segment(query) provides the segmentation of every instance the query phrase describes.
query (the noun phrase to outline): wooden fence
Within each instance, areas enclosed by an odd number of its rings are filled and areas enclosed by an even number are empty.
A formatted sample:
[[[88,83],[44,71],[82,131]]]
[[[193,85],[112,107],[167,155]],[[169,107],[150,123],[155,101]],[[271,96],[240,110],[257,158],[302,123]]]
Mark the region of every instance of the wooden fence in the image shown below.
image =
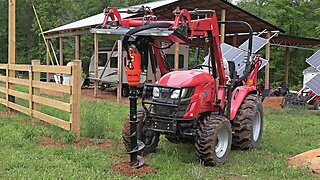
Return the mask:
[[[5,87],[0,88],[0,92],[6,95],[5,99],[0,97],[0,103],[11,109],[12,109],[49,123],[69,131],[76,133],[78,140],[80,137],[80,107],[81,85],[81,80],[82,64],[80,60],[74,60],[71,66],[56,66],[40,65],[40,60],[33,60],[31,65],[5,64],[0,64],[0,70],[7,72],[5,76],[0,76],[0,82],[5,83]],[[40,79],[41,72],[45,73],[62,74],[70,75],[70,85],[65,85],[46,82],[41,82]],[[69,122],[40,112],[40,105],[44,105],[68,112],[70,116]],[[60,92],[70,95],[70,102],[68,103],[63,102],[45,97],[40,96],[40,89],[42,89]],[[29,77],[28,79],[20,79],[10,75],[17,71],[27,72]],[[13,102],[12,97],[23,99],[29,101],[29,108],[26,107]],[[29,93],[18,92],[14,87],[16,85],[21,85],[29,88]]]

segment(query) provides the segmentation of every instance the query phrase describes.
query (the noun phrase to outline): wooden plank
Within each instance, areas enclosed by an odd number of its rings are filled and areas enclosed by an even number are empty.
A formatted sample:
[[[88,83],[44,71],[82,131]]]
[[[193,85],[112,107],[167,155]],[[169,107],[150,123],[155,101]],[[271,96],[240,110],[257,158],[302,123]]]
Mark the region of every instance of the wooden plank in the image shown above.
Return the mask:
[[[265,68],[265,89],[269,89],[269,80],[270,64],[270,42],[268,42],[266,46],[266,59],[268,62],[268,63]],[[270,38],[271,35],[269,31],[266,36],[266,39]]]
[[[56,73],[62,74],[66,74],[70,75],[71,73],[71,67],[67,66],[59,66],[47,65],[49,66],[45,65],[34,65],[33,67],[33,71],[36,72],[44,72],[57,74]]]
[[[21,65],[13,64],[9,64],[9,68],[10,70],[19,71],[29,71],[30,70],[30,66],[32,65]]]
[[[2,82],[6,82],[7,78],[6,76],[0,76],[0,81]]]
[[[9,77],[9,82],[15,84],[17,84],[25,86],[29,86],[29,81],[24,79],[20,79],[11,77]],[[12,89],[11,87],[10,89]]]
[[[220,43],[224,43],[225,41],[225,24],[221,24],[220,27],[220,36],[221,34],[220,39]],[[224,21],[226,20],[226,9],[222,9],[221,12],[221,19],[219,20]]]
[[[15,64],[16,62],[16,0],[9,0],[9,4],[8,2],[9,8],[8,19],[9,25],[8,30],[9,28],[8,37],[8,42],[9,40],[8,49],[8,64]],[[10,70],[10,72],[7,68],[7,77],[10,78],[8,77],[14,78],[16,73],[15,72],[14,70]],[[7,93],[7,102],[15,102],[15,99]],[[8,80],[7,82],[7,90],[10,89],[15,89],[15,85],[13,84],[8,83]],[[9,105],[10,104],[6,105],[9,106]],[[12,111],[12,109],[9,110]]]
[[[82,62],[79,60],[74,60],[72,63],[72,71],[73,69],[72,78],[72,94],[70,98],[71,108],[71,113],[70,117],[71,127],[72,132],[76,133],[77,139],[78,142],[80,139],[80,127],[81,101],[81,80]]]
[[[32,115],[33,113],[33,117],[49,123],[53,125],[57,126],[63,129],[70,131],[71,129],[71,123],[69,122],[67,122],[58,118],[45,114],[38,111],[33,110]]]
[[[71,94],[71,86],[59,84],[49,83],[47,82],[33,81],[33,85],[31,85],[35,88],[50,90],[64,93],[69,94]]]
[[[7,93],[6,88],[0,87],[0,93],[6,94]]]
[[[27,100],[29,100],[29,97],[27,93],[25,93],[17,91],[10,89],[9,90],[9,95],[22,99]]]
[[[23,106],[16,104],[12,102],[7,103],[9,104],[9,108],[10,108],[25,114],[28,115],[29,115],[29,108],[27,108]]]
[[[56,108],[57,109],[59,109],[67,112],[71,112],[71,106],[70,104],[55,100],[44,97],[39,96],[35,95],[33,95],[32,98],[34,102],[40,104]]]
[[[175,43],[175,54],[174,65],[174,69],[176,72],[179,68],[179,52],[180,48],[179,43]]]
[[[63,57],[64,59],[63,54],[63,39],[61,36],[59,39],[59,53],[60,59],[59,57],[60,61],[60,66],[63,66],[64,65],[63,61],[64,63]]]
[[[284,81],[286,85],[289,85],[289,64],[290,54],[289,47],[286,47],[285,50],[285,54],[284,67],[285,65],[284,69],[285,69]]]
[[[80,60],[81,56],[81,37],[82,36],[79,35],[75,36],[75,58],[76,60]]]
[[[32,90],[30,92],[29,90],[30,96],[30,102],[29,107],[30,113],[32,116],[33,110],[39,111],[39,104],[33,102],[33,95],[40,95],[40,89],[38,88],[34,88],[33,86],[33,82],[35,81],[40,82],[40,76],[41,76],[40,72],[32,72],[33,77],[32,78],[32,82],[30,87],[28,87]],[[32,60],[32,65],[40,65],[40,60]]]
[[[9,64],[0,64],[0,69],[7,69],[8,65]]]
[[[94,34],[94,57],[95,55],[94,64],[95,64],[94,67],[94,72],[96,80],[95,79],[94,86],[94,97],[96,98],[98,94],[98,87],[99,83],[98,78],[98,55],[99,49],[98,34]]]
[[[7,106],[7,102],[6,99],[4,99],[0,98],[0,104],[5,105],[3,106]]]

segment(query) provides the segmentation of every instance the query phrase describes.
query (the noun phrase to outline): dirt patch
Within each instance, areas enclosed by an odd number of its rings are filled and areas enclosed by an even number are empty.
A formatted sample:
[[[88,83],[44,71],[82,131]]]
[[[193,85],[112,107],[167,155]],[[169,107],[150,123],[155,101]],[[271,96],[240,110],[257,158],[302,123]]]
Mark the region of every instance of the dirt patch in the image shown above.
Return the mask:
[[[40,94],[45,94],[57,96],[64,96],[65,94],[61,92],[51,91],[52,90],[41,89],[40,92]]]
[[[6,111],[0,111],[0,116],[7,116],[9,113]]]
[[[33,125],[38,126],[42,126],[46,127],[50,125],[49,123],[43,121],[33,120],[22,120],[21,123],[24,124]]]
[[[266,97],[263,103],[263,106],[267,108],[268,109],[273,109],[275,111],[280,112],[282,109],[281,105],[283,98],[284,97]]]
[[[112,166],[112,170],[117,172],[123,175],[130,177],[138,177],[142,175],[143,174],[149,175],[152,174],[156,174],[157,172],[157,171],[153,166],[145,164],[145,165],[137,169],[138,168],[131,167],[128,161],[120,163],[119,163]]]
[[[86,138],[82,137],[81,139],[80,137],[80,141],[76,143],[76,147],[82,148],[85,147],[95,147],[100,149],[104,149],[111,148],[113,147],[112,143],[113,144],[111,140],[107,139],[95,140],[96,139]]]
[[[310,171],[315,174],[319,176],[320,176],[320,148],[318,149],[311,150],[295,156],[288,159],[288,164],[292,165],[293,166],[301,168],[302,167],[309,167]]]
[[[112,103],[117,102],[117,96],[115,91],[106,91],[108,90],[103,91],[99,90],[96,99],[94,96],[94,90],[92,89],[82,89],[81,94],[82,98],[90,100],[98,101],[102,101]],[[128,98],[124,97],[121,99],[121,103],[128,104],[129,104],[129,102]]]
[[[38,137],[38,142],[41,146],[46,147],[55,147],[59,148],[64,146],[59,142],[54,140],[50,137]]]

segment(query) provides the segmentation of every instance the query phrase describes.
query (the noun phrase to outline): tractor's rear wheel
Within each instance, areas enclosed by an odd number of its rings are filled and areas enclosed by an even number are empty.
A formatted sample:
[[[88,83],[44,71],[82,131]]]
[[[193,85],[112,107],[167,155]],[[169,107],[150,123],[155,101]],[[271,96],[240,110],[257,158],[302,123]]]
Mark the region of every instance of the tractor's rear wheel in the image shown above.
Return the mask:
[[[236,117],[232,122],[233,133],[232,144],[234,148],[243,150],[247,149],[251,149],[257,147],[260,143],[262,138],[263,126],[263,109],[261,101],[257,95],[252,94],[247,96],[242,103],[237,113]]]
[[[211,115],[203,120],[201,123],[197,133],[195,145],[196,150],[196,154],[198,158],[204,165],[208,166],[212,166],[222,164],[226,161],[230,151],[231,147],[232,136],[232,132],[231,125],[228,119],[222,116],[216,115]]]
[[[160,134],[156,132],[149,130],[150,124],[147,118],[146,114],[144,110],[138,110],[137,113],[137,139],[143,142],[144,142],[145,146],[142,152],[142,154],[147,154],[151,153],[155,151],[157,146],[158,146]],[[122,132],[123,142],[127,151],[130,151],[130,125],[129,120],[130,122],[130,117],[129,117],[125,120],[124,125]]]
[[[314,102],[314,110],[320,110],[320,100],[318,100]]]

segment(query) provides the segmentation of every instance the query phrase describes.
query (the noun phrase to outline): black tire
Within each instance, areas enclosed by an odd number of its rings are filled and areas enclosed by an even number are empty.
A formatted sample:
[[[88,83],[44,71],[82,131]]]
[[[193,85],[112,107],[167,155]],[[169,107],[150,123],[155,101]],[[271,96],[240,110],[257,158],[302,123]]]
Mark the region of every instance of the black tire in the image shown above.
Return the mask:
[[[226,161],[231,149],[232,133],[231,125],[228,119],[222,116],[216,115],[211,115],[202,121],[199,128],[197,132],[196,140],[195,144],[196,154],[197,157],[203,165],[208,166],[212,166],[222,164]],[[222,149],[216,152],[217,148]],[[221,146],[223,148],[220,148],[220,144]]]
[[[148,154],[154,152],[155,152],[157,145],[158,147],[160,133],[155,132],[150,130],[147,128],[151,125],[150,124],[147,120],[147,118],[146,114],[144,110],[138,110],[137,113],[137,139],[145,143],[145,147],[142,151],[141,153],[144,154]],[[122,132],[123,142],[127,151],[130,151],[130,137],[129,139],[130,133],[130,118],[128,117],[124,122],[124,126],[122,130]]]
[[[129,87],[127,85],[123,85],[122,90],[121,92],[123,97],[128,97],[130,92]]]
[[[237,113],[236,118],[232,122],[233,133],[232,144],[233,148],[242,150],[255,148],[261,143],[263,128],[263,109],[261,101],[258,95],[252,94],[246,97],[242,103]]]
[[[314,102],[314,110],[320,110],[320,100],[318,100]]]

